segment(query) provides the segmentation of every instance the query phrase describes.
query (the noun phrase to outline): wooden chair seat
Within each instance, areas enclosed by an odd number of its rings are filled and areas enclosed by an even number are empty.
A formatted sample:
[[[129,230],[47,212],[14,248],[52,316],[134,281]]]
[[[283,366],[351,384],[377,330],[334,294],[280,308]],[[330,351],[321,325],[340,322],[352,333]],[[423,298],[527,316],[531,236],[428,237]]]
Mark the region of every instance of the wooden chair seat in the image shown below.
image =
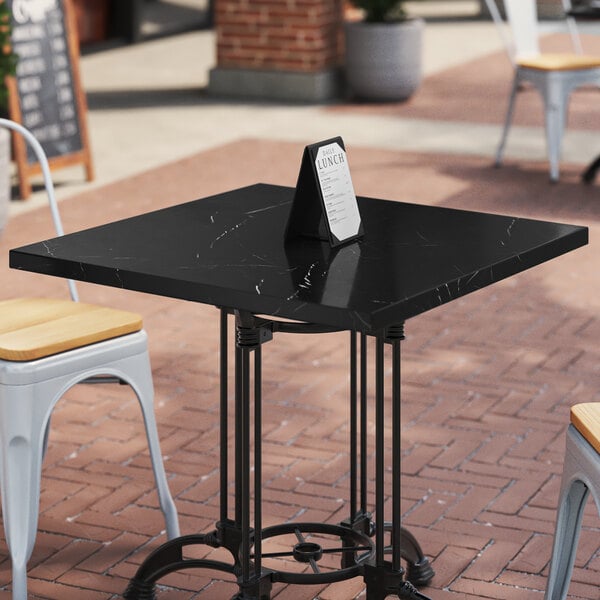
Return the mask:
[[[527,59],[518,59],[517,64],[521,67],[546,71],[564,71],[584,69],[588,69],[596,67],[600,68],[600,56],[584,55],[565,53],[554,54],[549,53],[540,55]]]
[[[20,298],[0,302],[0,359],[10,361],[30,361],[142,330],[142,318],[134,313],[66,300],[35,298]]]
[[[600,454],[600,403],[596,402],[590,403],[582,403],[572,406],[570,413],[570,418],[571,422],[574,426],[590,445]]]

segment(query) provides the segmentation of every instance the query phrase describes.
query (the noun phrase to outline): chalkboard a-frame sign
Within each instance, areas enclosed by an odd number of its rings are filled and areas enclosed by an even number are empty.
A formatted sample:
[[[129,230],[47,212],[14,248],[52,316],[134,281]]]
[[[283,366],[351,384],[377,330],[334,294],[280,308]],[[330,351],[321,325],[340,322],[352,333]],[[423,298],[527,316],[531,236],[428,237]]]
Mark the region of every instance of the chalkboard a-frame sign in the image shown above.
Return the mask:
[[[70,0],[7,0],[12,16],[12,47],[18,58],[16,77],[9,78],[9,117],[28,128],[43,147],[52,169],[83,163],[88,181],[94,179],[94,174],[86,123],[87,105],[82,91],[79,70],[79,49],[74,11]],[[34,154],[21,136],[13,134],[13,149],[19,177],[19,190],[21,198],[27,198],[31,192],[30,177],[41,172],[41,168]]]

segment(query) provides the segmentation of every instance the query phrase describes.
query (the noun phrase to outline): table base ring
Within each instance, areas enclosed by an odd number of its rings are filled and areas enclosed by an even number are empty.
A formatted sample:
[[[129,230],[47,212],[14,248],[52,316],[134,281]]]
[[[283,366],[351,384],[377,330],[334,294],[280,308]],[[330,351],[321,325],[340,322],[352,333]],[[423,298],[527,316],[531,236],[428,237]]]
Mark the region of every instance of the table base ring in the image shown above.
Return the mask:
[[[262,541],[286,535],[296,535],[297,543],[288,551],[273,553],[263,552],[262,556],[263,560],[271,558],[290,558],[299,563],[309,564],[313,572],[304,572],[282,571],[272,567],[268,568],[274,582],[305,585],[310,584],[332,583],[352,578],[362,574],[362,564],[373,556],[374,548],[372,541],[368,536],[342,525],[336,525],[317,523],[290,523],[268,527],[262,531]],[[326,535],[335,537],[342,546],[327,548],[316,542],[306,540],[304,534]],[[335,570],[322,571],[318,562],[324,555],[339,554],[341,567]],[[312,548],[312,553],[308,552],[306,548]]]

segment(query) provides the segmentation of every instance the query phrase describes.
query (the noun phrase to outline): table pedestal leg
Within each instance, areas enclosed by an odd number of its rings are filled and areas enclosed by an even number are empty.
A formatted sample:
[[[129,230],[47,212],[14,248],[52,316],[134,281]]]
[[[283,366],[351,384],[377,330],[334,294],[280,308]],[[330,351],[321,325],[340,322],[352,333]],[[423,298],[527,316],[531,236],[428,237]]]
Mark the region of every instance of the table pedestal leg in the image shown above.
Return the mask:
[[[408,581],[404,580],[404,570],[397,571],[392,568],[390,563],[380,566],[376,566],[371,564],[365,565],[364,572],[364,579],[366,584],[367,600],[383,600],[391,596],[395,596],[403,600],[430,600],[429,597],[419,592],[415,586]]]
[[[415,585],[427,585],[435,574],[416,539],[401,524],[401,509],[400,504],[401,482],[400,410],[401,406],[400,357],[400,344],[404,337],[404,328],[401,324],[386,329],[375,338],[375,521],[366,509],[366,492],[367,484],[366,461],[367,446],[366,437],[367,408],[366,397],[367,390],[366,379],[367,364],[366,355],[366,337],[361,335],[361,385],[360,402],[361,424],[360,438],[357,443],[356,409],[351,408],[350,424],[351,436],[351,501],[351,517],[347,522],[352,528],[375,534],[375,557],[364,565],[364,578],[366,583],[368,600],[382,600],[390,595],[395,595],[401,598],[426,599],[424,595],[416,590]],[[386,522],[384,518],[386,453],[385,448],[385,437],[386,411],[384,376],[385,371],[384,356],[385,343],[391,345],[392,351],[391,419],[392,427],[392,522]],[[355,334],[351,333],[351,403],[356,402],[355,360],[356,347]],[[357,510],[355,477],[357,460],[356,453],[359,446],[361,454],[361,494],[360,509]],[[390,545],[385,544],[385,533],[390,533],[391,541]],[[407,571],[401,566],[401,559],[407,563]]]
[[[269,600],[272,586],[271,571],[262,569],[262,392],[262,352],[261,345],[272,338],[272,331],[267,327],[260,326],[262,322],[249,313],[236,310],[236,411],[235,418],[236,470],[235,487],[236,509],[236,523],[241,529],[241,544],[239,548],[239,556],[241,571],[238,577],[239,593],[234,596],[232,600]],[[251,354],[254,354],[254,376],[253,397],[251,402]],[[253,502],[254,506],[253,523],[251,519],[252,466],[254,470]],[[254,422],[254,453],[252,458],[251,429],[251,422]],[[251,413],[252,404],[255,412]]]
[[[258,325],[254,317],[246,313],[236,313],[235,388],[235,494],[234,520],[229,518],[228,495],[228,393],[227,386],[228,364],[227,356],[228,346],[227,310],[221,310],[221,337],[220,464],[220,519],[215,530],[207,534],[183,536],[163,544],[146,558],[131,581],[124,595],[127,600],[155,600],[155,582],[172,572],[190,568],[206,568],[229,573],[237,578],[240,591],[234,596],[235,600],[269,600],[272,584],[271,572],[261,567],[262,507],[262,457],[261,344],[270,339],[269,331]],[[227,549],[231,555],[231,562],[207,559],[184,559],[184,549],[192,544]],[[254,523],[251,522],[251,500],[252,462],[254,467]],[[251,357],[254,353],[254,398],[251,393]],[[252,452],[250,429],[254,420],[254,457]],[[252,404],[255,411],[251,415]]]

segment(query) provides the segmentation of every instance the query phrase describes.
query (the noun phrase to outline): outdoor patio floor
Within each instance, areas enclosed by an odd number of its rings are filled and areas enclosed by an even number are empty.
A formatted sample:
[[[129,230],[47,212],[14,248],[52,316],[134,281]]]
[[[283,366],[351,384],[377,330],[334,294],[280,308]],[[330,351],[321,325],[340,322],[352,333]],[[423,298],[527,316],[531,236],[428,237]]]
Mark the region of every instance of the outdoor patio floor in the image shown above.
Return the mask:
[[[579,179],[584,164],[571,160],[562,165],[561,182],[549,184],[546,161],[509,157],[506,167],[493,168],[490,157],[471,153],[429,152],[363,143],[347,147],[355,190],[362,195],[588,225],[591,245],[407,321],[402,361],[403,426],[402,505],[404,524],[418,537],[437,574],[425,591],[432,599],[542,599],[547,576],[569,405],[600,399],[600,271],[595,239],[600,233],[600,186],[584,186]],[[31,598],[107,600],[120,597],[140,562],[165,539],[140,414],[133,392],[120,385],[74,387],[59,403],[53,417],[49,448],[43,469],[39,532],[29,567],[29,587]],[[264,347],[264,480],[263,493],[265,526],[289,520],[337,523],[348,516],[348,334],[330,334],[307,338],[281,334]],[[209,531],[218,517],[218,312],[212,307],[98,286],[80,285],[82,300],[141,312],[149,337],[156,393],[156,413],[168,477],[180,516],[182,534]],[[294,186],[304,145],[317,140],[307,136],[242,136],[100,187],[91,186],[61,201],[65,230],[72,231],[260,181]],[[476,85],[476,76],[460,68],[431,76],[410,103],[372,106],[349,103],[311,108],[307,115],[334,115],[341,127],[344,118],[403,119],[455,122],[499,125],[507,97],[497,92],[484,96],[485,110],[449,114],[448,85],[462,77]],[[586,511],[571,590],[572,598],[597,599],[600,582],[600,519],[591,504]],[[192,570],[167,576],[156,590],[159,599],[230,599],[238,586],[222,574]],[[5,256],[10,248],[52,236],[49,212],[44,207],[14,212],[0,240],[0,253]],[[3,261],[1,299],[23,295],[67,296],[65,281],[10,270]],[[274,587],[277,600],[348,600],[364,597],[362,580],[356,579],[328,586]],[[598,114],[587,95],[573,104],[572,127],[586,133],[600,129]],[[10,598],[10,563],[3,537],[0,541],[0,598]],[[517,116],[520,126],[536,128],[537,123],[526,109]],[[504,71],[505,91],[511,71]]]

